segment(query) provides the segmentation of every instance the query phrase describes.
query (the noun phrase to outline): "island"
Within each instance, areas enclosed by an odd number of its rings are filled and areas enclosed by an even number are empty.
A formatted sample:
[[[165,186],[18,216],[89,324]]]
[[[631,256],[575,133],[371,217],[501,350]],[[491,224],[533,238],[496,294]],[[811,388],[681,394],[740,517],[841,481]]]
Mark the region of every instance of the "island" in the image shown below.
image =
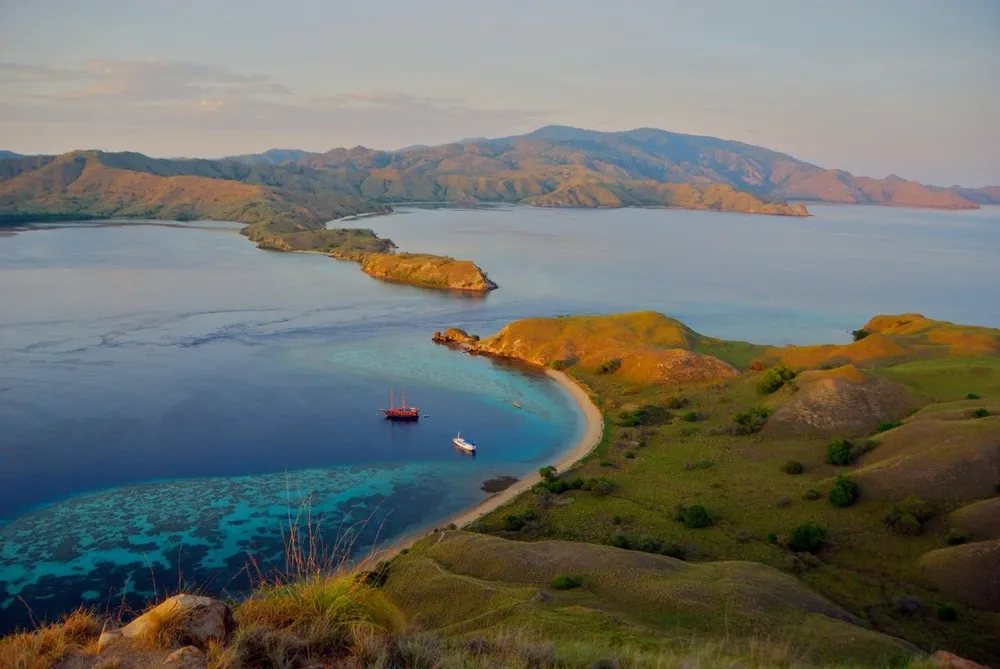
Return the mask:
[[[399,253],[364,253],[359,258],[362,268],[366,274],[380,279],[424,287],[478,293],[486,293],[499,287],[472,261],[425,254]]]

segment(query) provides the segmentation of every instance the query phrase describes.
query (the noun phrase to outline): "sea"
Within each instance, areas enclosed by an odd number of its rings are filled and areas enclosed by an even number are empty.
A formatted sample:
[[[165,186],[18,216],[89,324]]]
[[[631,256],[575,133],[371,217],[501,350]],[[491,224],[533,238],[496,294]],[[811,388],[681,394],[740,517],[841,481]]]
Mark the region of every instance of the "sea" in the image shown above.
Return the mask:
[[[82,604],[111,610],[184,587],[232,597],[281,569],[293,529],[307,527],[323,560],[357,559],[403,535],[425,530],[486,498],[483,482],[499,476],[521,477],[559,458],[583,434],[583,416],[563,388],[532,368],[471,356],[431,343],[432,332],[456,326],[485,337],[517,318],[651,309],[668,314],[707,335],[772,344],[838,343],[875,314],[913,312],[956,322],[1000,326],[1000,207],[954,212],[896,208],[811,205],[809,219],[664,209],[578,210],[501,206],[465,207],[399,206],[394,214],[329,224],[372,228],[406,251],[439,253],[476,261],[501,288],[483,297],[384,283],[364,275],[355,264],[321,256],[258,251],[228,222],[93,222],[42,226],[0,234],[0,632],[51,618]],[[382,420],[390,394],[420,408],[425,417],[412,425]],[[454,448],[450,440],[458,432],[480,444],[474,458]]]

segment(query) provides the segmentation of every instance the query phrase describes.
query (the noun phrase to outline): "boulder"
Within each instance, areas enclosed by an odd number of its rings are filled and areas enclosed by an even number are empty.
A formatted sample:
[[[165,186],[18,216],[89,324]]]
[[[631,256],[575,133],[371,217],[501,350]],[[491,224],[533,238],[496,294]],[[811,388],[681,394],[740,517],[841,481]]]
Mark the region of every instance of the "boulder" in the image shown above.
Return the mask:
[[[195,646],[185,646],[169,654],[163,661],[162,666],[174,669],[207,669],[208,664],[205,654]]]
[[[113,630],[107,630],[102,632],[98,640],[97,647],[97,652],[99,653],[116,641],[122,638],[122,631],[118,628]]]
[[[212,598],[187,594],[182,594],[171,597],[134,620],[119,631],[121,636],[130,639],[142,639],[154,636],[159,628],[167,621],[176,626],[176,634],[179,642],[204,648],[210,640],[225,641],[235,625],[231,609],[225,604]]]
[[[938,651],[931,658],[934,666],[940,669],[989,669],[989,668],[945,651]]]

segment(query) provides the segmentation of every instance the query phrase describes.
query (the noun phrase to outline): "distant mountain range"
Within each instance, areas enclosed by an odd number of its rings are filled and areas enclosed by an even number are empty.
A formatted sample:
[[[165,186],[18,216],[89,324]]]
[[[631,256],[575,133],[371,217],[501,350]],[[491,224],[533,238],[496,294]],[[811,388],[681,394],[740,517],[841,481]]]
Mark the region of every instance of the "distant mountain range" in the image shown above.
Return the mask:
[[[7,158],[20,158],[24,156],[21,154],[5,150],[0,150],[0,159]]]
[[[316,153],[290,148],[218,159],[158,159],[135,153],[74,152],[57,156],[17,156],[0,158],[0,221],[15,222],[42,218],[132,216],[163,218],[223,218],[247,223],[271,234],[321,228],[324,220],[345,215],[386,210],[387,204],[411,201],[504,202],[563,207],[665,206],[769,214],[808,215],[804,207],[787,200],[963,209],[1000,203],[1000,187],[973,188],[928,186],[894,176],[883,179],[853,176],[846,171],[825,169],[775,151],[735,141],[648,129],[619,132],[601,132],[549,125],[526,135],[389,151],[359,147]]]
[[[978,189],[928,186],[893,175],[883,179],[855,176],[843,170],[825,169],[772,150],[735,141],[649,129],[620,132],[601,132],[562,126],[548,126],[525,135],[493,139],[476,138],[434,147],[416,146],[392,152],[362,148],[338,149],[297,159],[301,165],[334,171],[356,185],[355,194],[390,201],[421,200],[503,200],[562,206],[622,206],[657,203],[651,192],[664,190],[656,184],[727,185],[772,202],[791,200],[853,204],[880,204],[957,209],[1000,203],[1000,187]]]

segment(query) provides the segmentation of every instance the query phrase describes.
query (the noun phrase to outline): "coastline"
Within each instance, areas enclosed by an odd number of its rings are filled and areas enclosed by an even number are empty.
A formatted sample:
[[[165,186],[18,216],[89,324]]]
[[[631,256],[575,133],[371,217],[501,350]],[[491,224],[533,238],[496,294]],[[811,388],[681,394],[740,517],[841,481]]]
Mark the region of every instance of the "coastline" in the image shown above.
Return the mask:
[[[561,371],[546,369],[545,374],[565,389],[583,412],[585,423],[584,432],[570,450],[564,453],[554,465],[560,474],[570,469],[592,452],[601,441],[604,431],[603,416],[583,386]],[[533,472],[506,489],[489,496],[475,505],[440,521],[438,527],[453,524],[461,528],[477,520],[483,516],[511,502],[542,479],[537,472]],[[367,556],[359,561],[362,565],[373,564],[379,561],[392,559],[403,549],[408,548],[431,531],[423,530],[400,538],[385,548],[375,549]]]

